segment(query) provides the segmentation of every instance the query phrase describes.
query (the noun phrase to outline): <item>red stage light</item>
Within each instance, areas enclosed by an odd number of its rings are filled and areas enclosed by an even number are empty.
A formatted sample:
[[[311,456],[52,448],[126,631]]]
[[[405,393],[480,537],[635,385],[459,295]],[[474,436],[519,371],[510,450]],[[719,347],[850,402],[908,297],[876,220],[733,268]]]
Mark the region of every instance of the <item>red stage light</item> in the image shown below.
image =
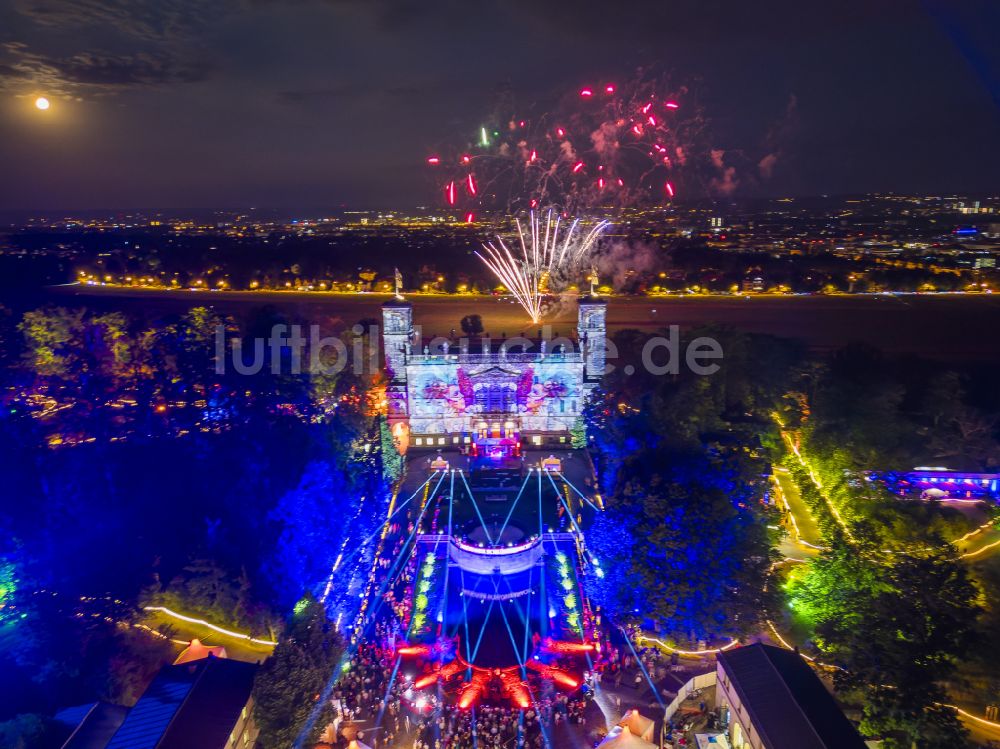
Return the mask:
[[[417,645],[413,646],[408,645],[397,648],[397,654],[403,656],[420,655],[427,655],[430,651],[429,646],[423,645]]]
[[[596,651],[599,649],[595,643],[579,643],[559,641],[548,638],[543,642],[543,649],[553,652],[560,653],[582,653]]]
[[[572,677],[556,669],[550,669],[551,676],[554,681],[564,686],[574,689],[579,686],[580,682]]]
[[[438,677],[438,673],[430,673],[418,679],[414,683],[414,689],[422,689],[436,683]]]
[[[457,705],[462,709],[470,707],[478,698],[484,689],[488,679],[488,673],[480,671],[475,671],[471,681],[466,684],[463,688]]]
[[[527,662],[526,666],[541,674],[543,678],[551,679],[557,684],[563,687],[571,689],[575,689],[580,686],[580,680],[556,668],[544,664],[536,660],[532,659]]]

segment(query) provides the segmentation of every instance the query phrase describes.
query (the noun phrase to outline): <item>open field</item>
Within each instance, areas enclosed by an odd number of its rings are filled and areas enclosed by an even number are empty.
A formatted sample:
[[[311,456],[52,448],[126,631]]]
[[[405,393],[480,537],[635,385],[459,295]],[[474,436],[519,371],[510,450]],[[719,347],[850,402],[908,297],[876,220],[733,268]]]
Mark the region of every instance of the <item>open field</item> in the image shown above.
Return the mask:
[[[813,350],[826,351],[861,340],[890,352],[918,354],[929,358],[975,360],[1000,359],[1000,296],[974,295],[886,295],[790,296],[759,295],[747,297],[694,296],[609,297],[608,328],[613,331],[629,328],[651,330],[675,323],[685,328],[715,322],[752,332],[798,339]],[[83,304],[97,308],[153,313],[181,312],[193,306],[207,305],[240,318],[268,304],[292,317],[326,326],[336,321],[349,325],[366,318],[378,318],[380,304],[390,297],[377,294],[355,295],[314,292],[223,292],[180,290],[175,291],[70,285],[49,288],[44,301],[61,304]],[[467,313],[481,314],[487,332],[495,336],[537,332],[519,306],[504,298],[466,295],[407,295],[414,306],[414,318],[426,335],[447,335]],[[554,301],[546,319],[558,333],[567,334],[575,327],[576,305],[573,296]]]

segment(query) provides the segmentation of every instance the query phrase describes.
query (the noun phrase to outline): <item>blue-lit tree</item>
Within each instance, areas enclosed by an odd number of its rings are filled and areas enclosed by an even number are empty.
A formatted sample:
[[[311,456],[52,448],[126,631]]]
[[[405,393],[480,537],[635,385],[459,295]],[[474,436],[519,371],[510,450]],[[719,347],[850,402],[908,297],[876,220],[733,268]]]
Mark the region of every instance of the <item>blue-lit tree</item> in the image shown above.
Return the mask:
[[[617,365],[587,407],[588,433],[608,511],[591,532],[590,547],[598,551],[608,583],[595,583],[594,599],[630,617],[652,623],[657,629],[681,640],[724,637],[753,632],[771,603],[767,583],[771,558],[765,511],[758,502],[764,491],[762,476],[767,469],[759,436],[773,427],[769,413],[781,396],[794,355],[778,344],[725,329],[704,329],[684,335],[680,348],[694,335],[708,335],[720,342],[725,356],[717,373],[703,377],[681,367],[677,374],[653,374],[639,355],[649,336],[631,330],[616,334]]]
[[[772,559],[764,520],[734,497],[733,483],[719,462],[698,454],[660,450],[629,461],[622,471],[623,484],[611,500],[611,507],[629,519],[633,542],[627,564],[633,586],[642,592],[641,617],[652,620],[659,630],[686,641],[743,635],[756,630],[764,613],[772,607],[767,584]]]
[[[327,578],[342,547],[353,529],[348,521],[356,514],[359,501],[354,484],[345,473],[325,461],[313,461],[307,466],[298,486],[283,495],[269,517],[279,527],[275,549],[266,566],[266,574],[275,591],[278,603],[287,610],[308,591]]]
[[[630,581],[630,561],[633,554],[635,521],[616,509],[610,509],[596,516],[586,535],[586,547],[599,565],[600,573],[594,568],[585,583],[588,597],[614,619],[621,621],[621,615],[632,617],[643,596]]]

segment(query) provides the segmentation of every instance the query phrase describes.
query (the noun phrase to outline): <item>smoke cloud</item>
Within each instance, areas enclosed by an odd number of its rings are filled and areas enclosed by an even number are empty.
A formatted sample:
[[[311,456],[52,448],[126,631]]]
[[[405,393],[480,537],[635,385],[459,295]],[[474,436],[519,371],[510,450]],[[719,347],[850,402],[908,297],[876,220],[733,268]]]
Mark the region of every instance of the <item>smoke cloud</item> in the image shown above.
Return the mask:
[[[629,291],[658,266],[661,255],[659,246],[649,242],[617,240],[603,246],[593,259],[602,284],[610,283],[616,291]]]
[[[769,153],[761,159],[757,166],[762,179],[770,179],[773,174],[774,169],[778,161],[779,157],[778,153]]]
[[[722,170],[722,174],[718,177],[713,178],[710,182],[711,189],[716,193],[723,196],[731,196],[739,186],[739,180],[736,176],[736,167],[727,167]]]
[[[791,95],[781,116],[770,128],[765,139],[765,147],[770,150],[758,163],[758,172],[761,179],[766,180],[770,179],[778,162],[784,158],[786,144],[793,136],[798,124],[797,97]]]

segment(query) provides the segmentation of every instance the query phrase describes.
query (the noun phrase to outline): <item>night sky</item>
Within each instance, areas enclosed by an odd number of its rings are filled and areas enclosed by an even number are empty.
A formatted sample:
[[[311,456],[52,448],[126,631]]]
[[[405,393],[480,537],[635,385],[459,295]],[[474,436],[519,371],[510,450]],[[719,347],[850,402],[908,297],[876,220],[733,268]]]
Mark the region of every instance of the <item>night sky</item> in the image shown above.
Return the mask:
[[[707,0],[624,2],[313,0],[0,0],[0,210],[137,208],[169,210],[260,207],[307,212],[339,207],[412,207],[439,199],[423,160],[436,143],[474,131],[505,87],[526,102],[543,102],[587,84],[620,79],[642,65],[654,65],[695,89],[706,114],[713,146],[745,157],[752,167],[762,155],[775,154],[773,174],[767,180],[755,168],[743,168],[734,196],[807,195],[885,190],[925,192],[1000,191],[1000,2],[858,0],[778,2]],[[46,113],[32,105],[39,94],[53,101]]]

